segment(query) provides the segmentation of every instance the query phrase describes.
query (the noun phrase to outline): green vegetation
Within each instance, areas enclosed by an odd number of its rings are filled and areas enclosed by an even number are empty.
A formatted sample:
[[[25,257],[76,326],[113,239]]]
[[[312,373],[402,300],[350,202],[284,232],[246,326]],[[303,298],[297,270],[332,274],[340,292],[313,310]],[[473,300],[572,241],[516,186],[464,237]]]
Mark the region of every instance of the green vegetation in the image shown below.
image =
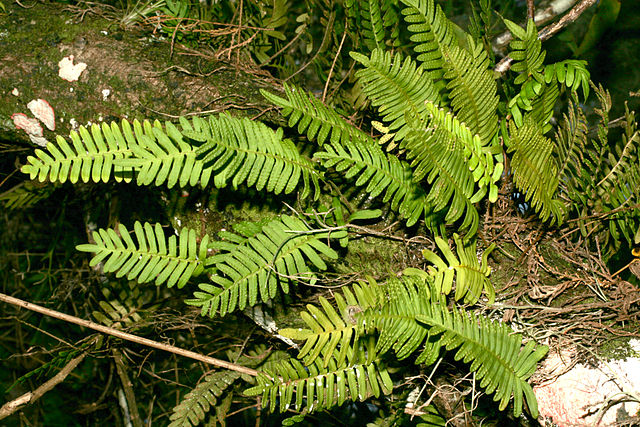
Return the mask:
[[[523,210],[537,227],[563,233],[577,226],[572,237],[614,264],[619,253],[640,243],[640,136],[633,111],[626,107],[620,132],[610,131],[612,101],[606,89],[591,82],[586,60],[568,59],[550,62],[532,19],[523,27],[494,13],[488,0],[475,1],[467,30],[452,22],[434,0],[346,0],[342,2],[311,2],[305,13],[291,0],[199,3],[165,0],[128,5],[121,25],[152,24],[175,42],[213,47],[264,68],[289,83],[260,92],[278,110],[287,129],[227,113],[168,121],[121,121],[83,127],[30,154],[21,168],[25,181],[0,195],[7,209],[27,209],[56,196],[56,188],[75,188],[67,203],[91,200],[82,218],[62,218],[52,229],[68,237],[43,250],[49,254],[68,250],[62,258],[80,260],[72,279],[93,288],[78,314],[112,328],[164,340],[163,329],[177,329],[176,346],[209,351],[232,366],[211,372],[201,363],[174,360],[176,384],[156,383],[157,393],[126,384],[125,377],[141,374],[119,356],[126,345],[112,337],[79,339],[58,330],[70,343],[14,382],[17,387],[65,366],[73,358],[86,353],[94,369],[106,355],[113,359],[124,400],[133,424],[216,425],[235,415],[232,423],[327,423],[389,425],[412,423],[408,394],[445,360],[474,378],[474,382],[495,404],[484,402],[474,416],[515,423],[538,418],[539,410],[529,379],[549,350],[518,324],[511,325],[486,314],[502,296],[493,279],[490,258],[497,251],[482,229],[500,202],[519,217],[512,195],[519,192]],[[459,412],[450,412],[422,395],[422,425],[443,425],[452,415],[470,410],[475,397],[461,398]],[[491,41],[496,32],[506,28],[514,35],[509,47],[510,69],[500,74]],[[23,282],[38,286],[40,300],[58,294],[56,272],[34,276],[22,265]],[[151,206],[105,215],[103,197],[113,201],[132,191]],[[219,23],[245,16],[243,33]],[[172,365],[153,352],[151,364],[170,371]],[[592,128],[584,105],[597,102]],[[270,331],[257,337],[247,318]],[[307,87],[294,83],[313,69]],[[372,417],[366,401],[375,402],[378,419]],[[501,270],[501,286],[511,279]],[[73,247],[94,257],[70,253]],[[80,373],[85,382],[97,374]],[[189,201],[175,201],[189,191]],[[198,385],[178,391],[178,384]],[[309,90],[322,87],[320,97]]]

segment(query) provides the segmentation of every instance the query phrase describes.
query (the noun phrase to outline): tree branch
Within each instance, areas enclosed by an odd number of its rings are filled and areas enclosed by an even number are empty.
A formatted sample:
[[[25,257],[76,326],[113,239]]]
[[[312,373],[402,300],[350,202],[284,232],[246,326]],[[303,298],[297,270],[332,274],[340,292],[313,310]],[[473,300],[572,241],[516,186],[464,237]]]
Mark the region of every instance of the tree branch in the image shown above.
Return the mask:
[[[565,27],[577,20],[584,11],[595,4],[598,0],[583,0],[578,4],[569,12],[558,21],[558,22],[551,24],[543,29],[538,33],[538,38],[542,41],[546,41]],[[507,56],[496,65],[494,71],[497,77],[499,77],[503,75],[511,68],[513,60],[511,57]]]
[[[73,359],[59,372],[52,378],[32,392],[28,392],[13,400],[3,405],[0,409],[0,420],[5,418],[11,415],[25,405],[33,403],[66,379],[66,378],[81,362],[85,357],[87,353],[82,353],[82,354]]]
[[[199,354],[195,352],[170,345],[165,344],[108,327],[89,321],[53,310],[28,302],[0,293],[0,301],[1,301],[68,322],[92,329],[102,333],[114,336],[132,342],[169,352],[196,360],[215,366],[254,376],[258,374],[256,370],[222,360]]]

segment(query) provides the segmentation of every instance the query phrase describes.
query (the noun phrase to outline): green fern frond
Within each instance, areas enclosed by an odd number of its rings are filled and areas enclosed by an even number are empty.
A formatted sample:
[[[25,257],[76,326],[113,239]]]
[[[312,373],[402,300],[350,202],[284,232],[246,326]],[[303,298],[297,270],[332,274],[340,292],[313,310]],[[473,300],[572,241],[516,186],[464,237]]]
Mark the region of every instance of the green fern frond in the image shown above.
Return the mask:
[[[318,99],[306,93],[301,88],[284,84],[286,99],[265,91],[261,90],[262,95],[273,104],[282,108],[281,114],[288,119],[288,127],[297,127],[298,133],[305,134],[310,141],[315,140],[320,146],[324,145],[328,138],[332,144],[345,144],[352,140],[372,140],[368,135],[349,123],[332,108],[328,107]]]
[[[171,422],[169,427],[189,427],[199,425],[205,418],[211,407],[216,407],[218,398],[233,382],[240,377],[239,373],[232,371],[219,371],[209,375],[184,397],[180,403],[173,408],[173,413],[170,417]]]
[[[436,244],[444,256],[444,260],[430,250],[424,250],[423,254],[426,260],[434,266],[428,268],[433,280],[432,286],[435,293],[444,295],[448,295],[452,291],[455,275],[455,300],[457,301],[464,297],[464,303],[473,304],[477,302],[483,291],[487,294],[488,304],[493,304],[495,296],[495,290],[488,277],[492,269],[488,266],[488,257],[495,247],[493,244],[484,251],[480,262],[478,261],[475,240],[466,243],[455,233],[454,238],[458,256],[454,254],[445,240],[439,237],[435,237]]]
[[[587,68],[587,62],[583,60],[567,60],[546,66],[544,70],[545,81],[547,84],[554,80],[556,80],[576,93],[581,87],[583,91],[583,99],[586,100],[589,94],[590,80],[590,74]]]
[[[117,232],[113,229],[101,229],[93,232],[93,238],[96,243],[79,245],[75,248],[80,251],[97,253],[90,261],[90,267],[103,262],[103,271],[107,273],[116,272],[116,277],[126,277],[130,280],[136,279],[140,284],[155,280],[156,286],[166,282],[169,288],[177,284],[179,288],[183,287],[191,277],[199,275],[203,270],[203,262],[207,254],[208,236],[204,236],[198,248],[195,231],[184,227],[180,232],[179,238],[173,235],[166,239],[161,225],[157,223],[153,226],[148,223],[142,224],[136,220],[134,229],[137,245],[133,240],[125,225],[119,224]]]
[[[448,80],[447,87],[452,109],[457,118],[468,126],[472,132],[479,135],[483,146],[497,144],[494,140],[497,134],[498,126],[497,108],[499,99],[497,93],[497,86],[489,66],[489,59],[483,47],[468,36],[467,40],[468,50],[453,46],[443,49],[443,57],[446,61],[444,78]]]
[[[118,329],[126,328],[130,329],[135,328],[143,321],[145,315],[148,311],[153,310],[154,306],[142,308],[151,301],[152,297],[151,292],[142,290],[135,281],[131,281],[124,283],[117,281],[101,287],[100,291],[105,298],[97,302],[101,310],[95,310],[91,313],[95,319],[101,323],[107,326]]]
[[[160,122],[156,120],[153,124],[145,120],[141,126],[134,122],[134,131],[136,138],[136,142],[130,144],[132,155],[115,162],[118,166],[122,166],[135,170],[136,176],[136,184],[141,185],[152,185],[159,186],[165,184],[170,188],[177,184],[181,187],[194,186],[200,183],[203,187],[207,185],[214,170],[210,167],[205,167],[203,162],[197,158],[196,148],[187,142],[180,131],[171,122],[166,122],[164,128]],[[192,127],[186,119],[180,118],[181,126],[188,129]]]
[[[5,208],[11,210],[25,208],[31,206],[48,197],[55,191],[56,186],[47,186],[31,181],[25,181],[0,194],[0,202],[4,202]]]
[[[328,268],[320,255],[337,260],[338,254],[320,240],[331,237],[337,239],[345,237],[347,230],[325,231],[312,230],[303,222],[296,218],[282,215],[279,219],[270,222],[262,228],[261,232],[241,243],[230,243],[224,246],[223,251],[207,259],[206,264],[215,266],[218,272],[210,278],[213,283],[201,283],[193,298],[185,301],[189,305],[200,307],[202,315],[208,315],[212,317],[218,313],[222,316],[237,309],[244,309],[248,303],[251,307],[257,303],[258,292],[263,303],[274,297],[279,286],[284,293],[288,293],[290,283],[297,281],[314,282],[315,276],[305,259],[313,264],[315,268],[322,270]]]
[[[475,182],[465,158],[463,144],[457,142],[453,134],[447,131],[446,127],[429,127],[429,117],[422,116],[417,120],[411,120],[408,124],[411,130],[403,141],[403,148],[407,150],[407,157],[411,162],[415,181],[425,179],[430,186],[427,197],[427,201],[432,207],[433,213],[444,215],[444,223],[452,224],[462,217],[464,218],[460,228],[468,229],[471,234],[477,229],[479,218],[473,203],[479,201],[486,193],[486,189],[481,189],[474,197],[475,187]]]
[[[137,137],[143,133],[140,124],[137,120],[133,122],[135,134],[128,121],[123,120],[120,127],[114,121],[109,125],[105,123],[92,125],[89,132],[86,128],[81,126],[78,132],[70,131],[71,144],[61,136],[56,136],[56,144],[48,143],[45,150],[37,149],[34,156],[27,157],[27,164],[22,167],[21,171],[30,175],[31,179],[37,179],[41,182],[47,181],[64,183],[68,180],[72,183],[81,182],[108,182],[112,177],[118,182],[123,181],[130,182],[133,176],[133,169],[116,165],[116,161],[131,156],[131,145],[136,144]]]
[[[322,160],[325,168],[335,168],[336,171],[344,173],[344,179],[356,179],[355,186],[366,186],[365,190],[372,199],[383,194],[383,203],[391,201],[390,208],[398,212],[406,221],[408,226],[415,224],[424,214],[429,212],[429,207],[424,190],[414,181],[411,169],[407,163],[400,160],[393,155],[384,153],[374,141],[361,142],[356,140],[343,145],[328,144],[323,147],[324,151],[316,153],[315,157]]]
[[[425,106],[430,116],[430,126],[440,129],[448,134],[444,139],[453,144],[462,146],[465,158],[474,180],[480,188],[481,192],[473,197],[474,201],[478,199],[484,188],[489,188],[489,202],[496,202],[498,189],[495,183],[501,178],[504,166],[501,147],[492,140],[490,144],[483,143],[478,134],[473,134],[469,128],[455,116],[445,109],[437,108],[434,104],[427,102]]]
[[[519,85],[528,80],[532,79],[542,84],[544,81],[544,60],[547,52],[542,49],[541,41],[538,37],[537,29],[533,20],[529,19],[525,30],[513,22],[506,19],[503,20],[515,38],[510,42],[511,51],[509,55],[513,60],[511,70],[520,74],[515,78],[514,83]]]
[[[212,168],[216,187],[226,186],[229,180],[235,189],[241,184],[276,193],[291,193],[298,185],[301,178],[303,182],[302,198],[308,197],[313,191],[314,197],[318,197],[320,174],[315,170],[311,161],[301,155],[291,140],[282,139],[283,134],[282,130],[274,131],[262,123],[252,121],[246,118],[237,119],[225,114],[211,117],[207,121],[197,118],[193,118],[194,128],[182,132],[188,137],[203,143],[196,151],[196,155],[200,158],[204,165]]]
[[[508,152],[513,154],[511,161],[514,183],[543,221],[551,219],[551,223],[562,223],[565,215],[565,208],[563,203],[554,197],[559,184],[558,167],[553,160],[552,154],[553,150],[553,142],[542,134],[542,130],[530,116],[525,115],[522,127],[517,127],[512,121],[509,128],[509,139],[504,141],[508,146]]]
[[[359,0],[360,12],[360,18],[359,27],[365,46],[370,50],[383,48],[389,42],[394,46],[397,42],[399,30],[397,26],[398,22],[398,17],[393,7],[393,1],[389,0]]]
[[[33,179],[75,183],[80,179],[84,182],[107,182],[111,179],[129,182],[135,174],[137,185],[194,186],[198,184],[205,187],[212,178],[217,187],[227,186],[229,182],[235,187],[244,184],[275,193],[290,193],[303,181],[302,197],[307,197],[312,191],[317,197],[320,176],[309,159],[301,156],[292,142],[282,138],[282,130],[275,132],[262,123],[222,115],[204,120],[196,117],[190,122],[184,118],[180,119],[182,131],[168,121],[163,125],[158,121],[141,123],[135,120],[132,125],[123,120],[120,127],[114,123],[91,126],[91,132],[81,126],[79,133],[71,131],[72,146],[63,137],[57,136],[57,144],[47,144],[47,152],[38,149],[21,170]],[[200,147],[191,145],[184,136],[202,143]]]
[[[386,369],[375,363],[350,365],[343,367],[336,367],[335,361],[331,361],[326,369],[316,363],[305,367],[302,363],[294,359],[290,359],[260,373],[257,378],[257,385],[246,390],[244,395],[253,396],[261,395],[263,409],[269,405],[271,411],[275,410],[278,403],[278,407],[281,413],[287,411],[295,397],[295,406],[298,411],[305,409],[309,412],[326,409],[343,404],[347,399],[363,401],[372,396],[378,397],[382,394],[389,394],[393,390],[393,384]]]
[[[417,61],[421,62],[423,67],[429,74],[431,80],[437,82],[443,78],[444,72],[444,58],[443,49],[453,46],[457,43],[451,22],[447,19],[441,8],[435,4],[434,0],[400,0],[407,6],[402,12],[408,29],[412,34],[410,39],[417,44],[413,48],[417,54]]]
[[[396,132],[395,139],[399,141],[403,139],[408,131],[405,127],[406,121],[405,116],[409,114],[416,117],[425,111],[425,102],[429,101],[438,104],[441,98],[430,78],[424,75],[422,67],[417,65],[410,57],[404,58],[401,53],[392,54],[375,48],[369,57],[355,52],[351,53],[352,58],[361,63],[365,68],[358,71],[356,75],[365,93],[375,107],[377,107],[384,121],[388,122],[390,131]]]
[[[490,321],[481,316],[471,315],[456,309],[449,311],[443,306],[433,306],[432,312],[417,315],[416,320],[428,326],[431,334],[440,334],[440,343],[449,351],[456,349],[455,359],[470,364],[470,371],[475,372],[480,381],[480,386],[489,394],[493,394],[494,401],[500,401],[499,409],[504,410],[513,395],[514,403],[514,416],[520,417],[525,399],[533,417],[538,418],[537,402],[531,386],[526,381],[535,371],[537,362],[545,356],[548,350],[547,346],[536,346],[532,340],[522,347],[522,335],[513,333],[513,329],[504,324]]]

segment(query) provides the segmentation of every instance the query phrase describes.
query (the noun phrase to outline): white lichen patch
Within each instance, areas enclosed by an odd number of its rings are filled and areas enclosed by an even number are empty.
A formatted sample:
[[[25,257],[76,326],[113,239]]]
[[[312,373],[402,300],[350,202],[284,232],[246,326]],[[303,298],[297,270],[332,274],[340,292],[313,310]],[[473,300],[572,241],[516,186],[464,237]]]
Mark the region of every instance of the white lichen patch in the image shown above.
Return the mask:
[[[38,100],[33,100],[28,103],[27,107],[37,119],[39,119],[49,130],[54,131],[55,129],[55,114],[53,109],[47,101],[43,99],[36,99]]]
[[[47,145],[48,141],[45,137],[41,136],[29,135],[30,139],[34,144],[44,147]]]
[[[65,80],[72,82],[73,81],[77,81],[82,73],[87,67],[87,63],[79,62],[76,64],[73,63],[74,59],[74,55],[72,55],[63,58],[58,64],[59,68],[59,76]]]
[[[22,113],[16,113],[11,116],[13,121],[16,128],[24,130],[27,134],[35,136],[43,136],[43,129],[38,120],[34,118],[30,118]]]

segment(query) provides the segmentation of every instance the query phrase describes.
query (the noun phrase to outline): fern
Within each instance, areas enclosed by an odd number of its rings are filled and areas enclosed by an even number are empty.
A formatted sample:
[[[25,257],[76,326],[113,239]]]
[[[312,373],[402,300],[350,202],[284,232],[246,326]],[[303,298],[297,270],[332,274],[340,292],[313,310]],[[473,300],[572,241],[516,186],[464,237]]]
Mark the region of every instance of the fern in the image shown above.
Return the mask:
[[[541,84],[544,82],[543,65],[546,52],[542,50],[541,40],[539,39],[535,24],[532,19],[528,19],[526,30],[511,21],[504,19],[505,24],[514,36],[513,40],[510,44],[511,49],[510,56],[513,60],[512,71],[520,73],[514,80],[514,84],[522,84],[526,81],[532,79]]]
[[[214,180],[217,187],[224,187],[229,179],[234,188],[243,183],[258,190],[264,189],[275,194],[292,192],[298,185],[301,177],[304,183],[301,198],[309,197],[313,185],[315,198],[317,197],[320,177],[309,160],[300,155],[295,146],[290,140],[282,140],[282,129],[275,132],[262,123],[253,122],[248,119],[234,119],[226,115],[216,117],[211,116],[208,121],[194,119],[194,129],[184,130],[185,135],[204,144],[195,151],[205,165],[212,164],[211,168],[216,172]]]
[[[78,132],[71,131],[70,136],[72,144],[60,136],[56,136],[56,144],[49,143],[46,148],[47,152],[39,149],[35,151],[35,156],[27,157],[27,164],[22,167],[21,171],[30,175],[31,180],[37,178],[41,182],[45,181],[65,183],[68,179],[71,183],[81,182],[107,182],[112,178],[118,182],[122,181],[130,182],[133,176],[132,169],[116,165],[115,161],[131,156],[130,144],[135,144],[136,138],[143,132],[139,121],[134,121],[135,134],[128,121],[123,120],[120,128],[114,121],[109,125],[103,122],[100,127],[95,123],[90,127],[91,132],[81,126]]]
[[[378,109],[384,121],[389,122],[389,129],[396,132],[395,139],[399,141],[403,139],[408,131],[405,118],[406,114],[416,117],[425,111],[425,102],[430,101],[437,104],[441,101],[438,91],[429,78],[425,78],[422,67],[417,67],[415,62],[409,58],[403,58],[402,53],[392,54],[375,48],[369,57],[352,51],[351,56],[365,67],[356,73],[365,94]]]
[[[221,395],[234,381],[240,377],[239,373],[232,371],[220,371],[206,376],[193,390],[186,395],[180,403],[173,409],[173,413],[170,417],[171,422],[169,427],[188,427],[195,426],[201,423],[211,408],[217,406],[217,400]]]
[[[257,303],[258,292],[263,302],[274,297],[279,286],[285,294],[289,292],[289,285],[293,280],[313,283],[315,276],[306,262],[305,258],[321,271],[328,267],[319,254],[335,260],[339,255],[319,239],[330,237],[338,239],[345,236],[346,230],[332,232],[311,230],[305,223],[294,217],[283,216],[264,225],[261,232],[238,243],[228,243],[218,246],[222,251],[206,260],[207,265],[214,265],[218,272],[210,278],[213,284],[203,283],[199,284],[200,291],[194,292],[194,298],[184,301],[190,305],[200,307],[202,315],[215,316],[219,311],[220,317],[237,309],[243,309],[248,303],[251,307]]]
[[[397,26],[398,22],[398,17],[394,9],[392,0],[361,0],[358,2],[360,19],[358,27],[362,35],[363,44],[370,50],[383,48],[387,42],[396,45],[399,31]]]
[[[341,405],[349,398],[353,401],[358,400],[362,401],[372,396],[379,397],[381,393],[388,394],[393,390],[393,384],[386,369],[374,363],[358,363],[340,367],[332,360],[326,369],[318,364],[312,364],[306,367],[293,358],[278,364],[271,369],[264,369],[257,377],[257,385],[246,390],[245,395],[252,396],[262,395],[262,408],[269,406],[271,411],[275,411],[277,403],[280,412],[285,412],[291,405],[295,397],[295,407],[298,411],[305,409],[309,412]]]
[[[444,78],[448,80],[447,87],[451,101],[451,108],[459,120],[464,123],[475,133],[479,135],[483,145],[495,144],[498,126],[497,109],[498,105],[497,86],[489,67],[489,61],[486,53],[482,46],[474,42],[469,35],[467,39],[468,51],[455,46],[442,50],[446,61]]]
[[[100,289],[105,299],[97,302],[101,310],[95,310],[91,313],[96,320],[105,325],[117,329],[138,327],[144,317],[146,312],[152,308],[142,309],[144,305],[150,302],[151,296],[149,292],[143,292],[135,282],[131,281],[124,284],[117,282],[105,286]]]
[[[328,139],[334,144],[345,144],[352,140],[368,140],[369,136],[348,122],[333,109],[328,107],[315,97],[308,95],[298,87],[285,84],[284,88],[286,99],[263,90],[261,92],[264,97],[273,104],[282,108],[280,112],[284,117],[288,118],[288,127],[297,127],[298,133],[305,134],[309,140],[315,141],[322,147]]]
[[[390,201],[390,208],[405,218],[408,226],[415,224],[423,215],[429,212],[430,207],[425,194],[421,187],[415,183],[412,172],[408,165],[394,156],[386,154],[372,141],[368,142],[361,142],[356,140],[345,145],[325,145],[324,151],[316,153],[315,157],[323,161],[323,166],[328,169],[333,167],[339,172],[344,172],[344,178],[349,180],[357,177],[355,186],[366,186],[365,191],[373,198],[384,194],[382,201],[386,203]]]
[[[456,349],[455,359],[471,364],[470,369],[480,380],[480,386],[489,394],[494,394],[494,401],[500,401],[499,409],[504,410],[512,396],[514,400],[513,416],[520,417],[525,399],[533,417],[538,418],[537,402],[531,386],[526,381],[535,371],[537,362],[545,356],[548,350],[547,346],[540,346],[536,349],[533,340],[521,347],[522,339],[520,334],[514,334],[510,327],[496,322],[492,322],[480,316],[471,316],[456,309],[449,311],[444,306],[437,306],[429,313],[417,316],[415,320],[429,326],[431,334],[441,334],[440,342],[449,351]]]
[[[496,245],[492,245],[483,252],[481,262],[478,263],[475,240],[466,244],[455,234],[454,239],[457,249],[458,257],[453,253],[445,240],[439,237],[435,237],[436,245],[445,257],[446,262],[430,250],[424,250],[423,254],[428,262],[434,266],[429,268],[433,279],[433,289],[436,294],[448,295],[453,287],[454,275],[456,284],[455,295],[455,301],[464,298],[464,303],[473,304],[477,302],[483,291],[487,294],[488,304],[493,304],[495,297],[495,290],[488,278],[491,270],[488,264],[488,257]]]
[[[34,156],[30,156],[22,171],[34,179],[64,182],[68,180],[72,182],[107,182],[111,179],[128,182],[135,176],[138,185],[194,186],[199,184],[205,188],[212,178],[217,187],[227,186],[229,180],[234,187],[244,184],[276,193],[290,193],[303,181],[302,197],[306,197],[313,191],[316,196],[320,177],[309,160],[300,155],[291,141],[282,139],[282,131],[275,132],[263,124],[244,119],[235,119],[225,114],[205,121],[196,117],[190,122],[184,118],[180,119],[182,131],[168,121],[164,126],[157,120],[153,125],[148,121],[130,123],[123,120],[121,126],[114,124],[91,125],[91,132],[81,126],[79,133],[71,131],[72,146],[63,137],[57,136],[57,144],[47,144],[47,152],[37,149]],[[190,144],[185,137],[203,143],[200,147]]]
[[[508,152],[513,152],[511,163],[513,174],[513,180],[516,186],[530,203],[532,208],[538,213],[544,222],[551,218],[551,223],[562,223],[565,215],[565,208],[563,203],[554,197],[559,184],[558,167],[552,159],[553,143],[542,134],[542,130],[530,116],[525,115],[523,125],[519,128],[512,123],[509,129],[509,138],[505,141],[508,146]]]
[[[519,417],[525,399],[533,416],[537,418],[537,405],[531,388],[526,381],[535,369],[536,364],[549,350],[544,346],[536,348],[532,341],[522,347],[522,337],[505,325],[489,321],[479,316],[471,316],[458,309],[448,310],[438,294],[437,276],[409,271],[402,278],[389,280],[382,288],[374,284],[357,286],[357,298],[345,287],[344,296],[336,295],[337,311],[324,299],[320,300],[321,308],[308,305],[301,317],[310,329],[285,329],[280,331],[283,335],[306,341],[299,356],[311,370],[348,364],[353,360],[367,356],[377,358],[393,348],[398,360],[407,358],[422,346],[415,362],[429,365],[435,362],[441,349],[456,350],[455,359],[471,364],[470,368],[481,380],[480,385],[500,403],[500,409],[504,409],[512,396],[514,400],[514,415]],[[274,386],[274,379],[280,373],[272,372],[269,378],[263,378],[261,387],[251,392],[259,391],[275,405],[276,394],[267,395],[267,387]],[[372,333],[377,331],[378,336],[375,349],[361,350],[358,343],[365,332]],[[466,279],[459,272],[458,283]],[[289,379],[283,378],[275,383],[286,383]],[[306,372],[296,365],[299,373]],[[284,397],[288,403],[292,397]],[[444,247],[445,241],[438,244]]]
[[[0,201],[3,201],[5,208],[10,210],[15,209],[27,208],[50,196],[55,191],[56,187],[54,186],[42,186],[42,185],[32,181],[27,181],[19,184],[0,194]]]
[[[432,81],[439,82],[444,76],[444,49],[455,45],[455,38],[452,24],[446,17],[439,6],[435,4],[434,0],[400,0],[407,6],[402,12],[408,30],[412,33],[410,40],[416,43],[414,47],[415,52],[418,53],[417,60],[429,74]],[[438,89],[444,84],[437,84]]]
[[[97,253],[90,261],[90,266],[94,266],[104,261],[103,270],[106,273],[116,272],[116,277],[126,277],[130,280],[136,279],[140,284],[155,280],[155,284],[159,285],[166,282],[167,286],[171,287],[177,284],[179,288],[183,287],[191,277],[199,275],[203,270],[203,262],[207,253],[208,236],[204,236],[198,248],[195,231],[187,228],[181,229],[179,239],[172,235],[167,240],[160,224],[156,223],[154,228],[148,223],[142,224],[136,220],[134,229],[137,245],[124,225],[119,224],[117,233],[114,229],[101,229],[93,234],[94,243],[78,245],[76,249],[80,251]]]

